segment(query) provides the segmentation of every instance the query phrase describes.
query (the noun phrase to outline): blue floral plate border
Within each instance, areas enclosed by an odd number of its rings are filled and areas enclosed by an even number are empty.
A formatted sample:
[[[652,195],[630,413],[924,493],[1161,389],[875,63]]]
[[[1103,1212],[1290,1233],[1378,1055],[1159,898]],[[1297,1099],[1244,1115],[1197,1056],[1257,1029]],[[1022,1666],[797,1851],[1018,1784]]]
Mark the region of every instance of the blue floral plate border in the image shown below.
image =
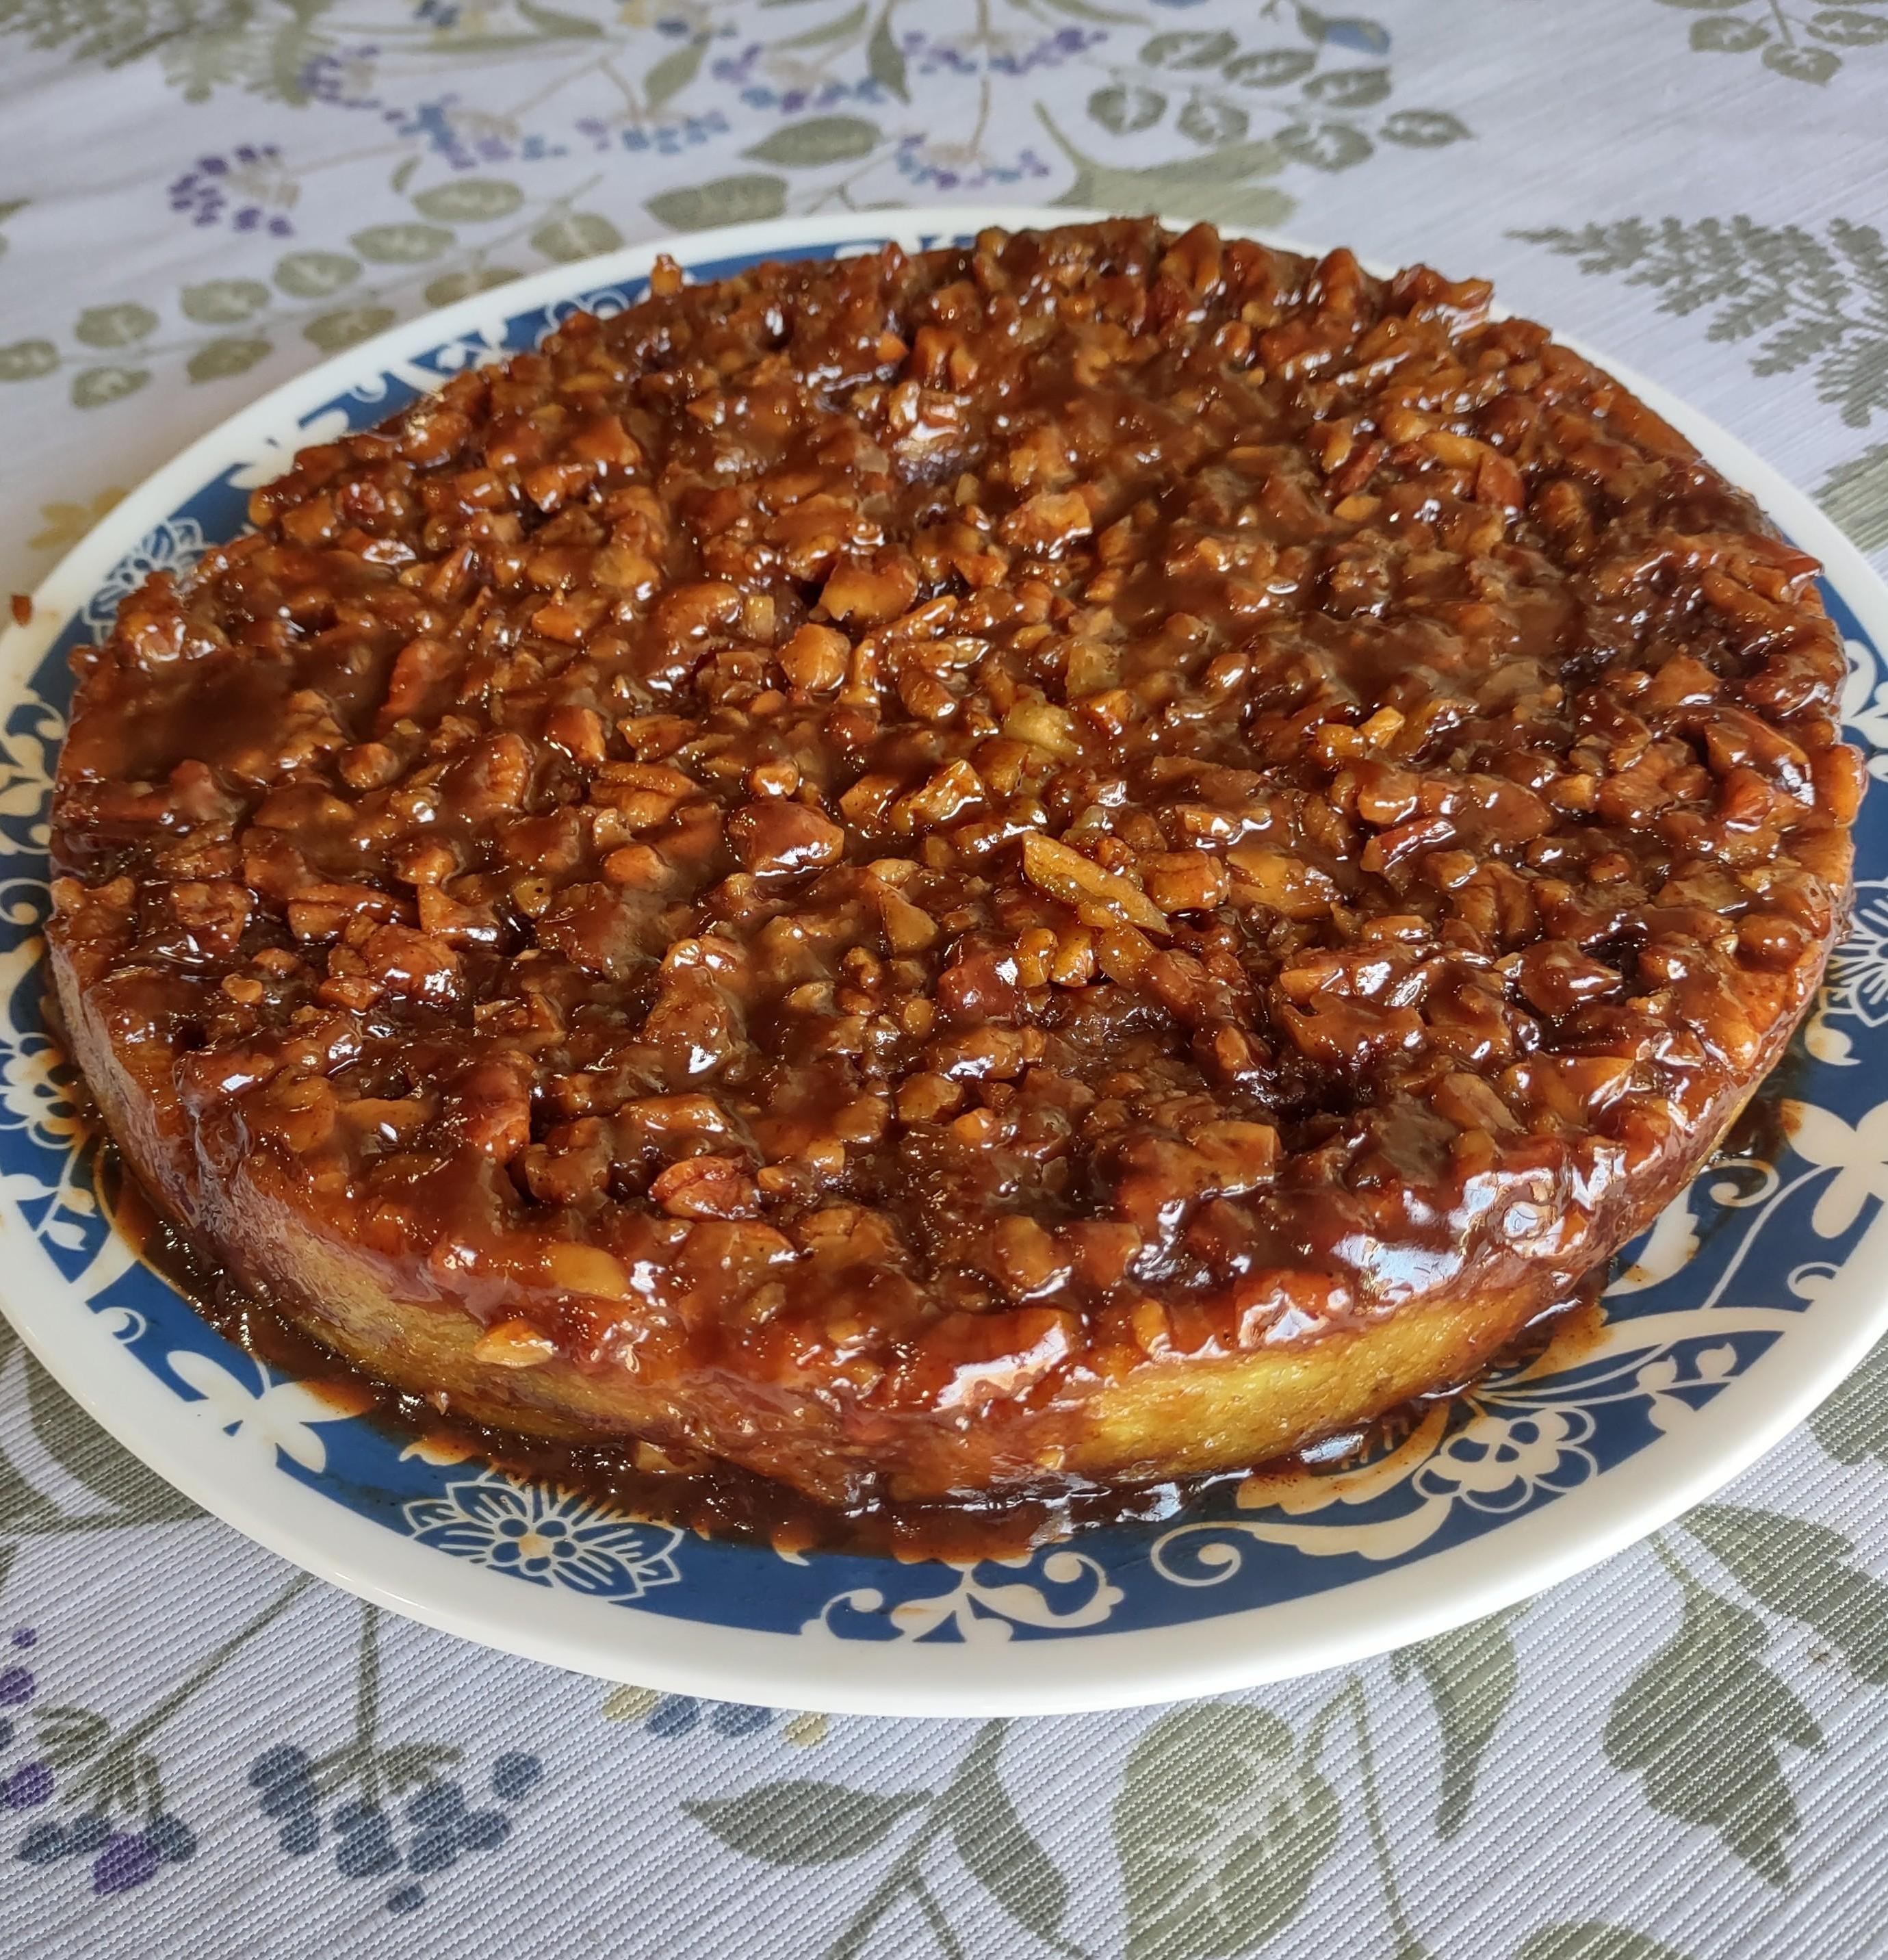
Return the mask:
[[[68,653],[105,630],[117,601],[155,565],[179,567],[243,527],[247,495],[301,447],[375,422],[457,370],[529,348],[577,306],[613,310],[634,301],[660,248],[707,278],[772,256],[825,256],[961,237],[990,224],[1064,223],[1077,213],[990,208],[744,226],[610,255],[472,298],[348,351],[233,418],[129,497],[41,587],[31,623],[0,637],[0,1224],[8,1248],[5,1309],[49,1371],[115,1436],[199,1503],[317,1574],[428,1623],[561,1666],[682,1692],[855,1713],[1046,1713],[1207,1693],[1354,1660],[1489,1612],[1594,1563],[1716,1489],[1804,1416],[1861,1357],[1888,1315],[1880,1269],[1888,1247],[1888,1103],[1872,1099],[1888,1056],[1888,802],[1877,792],[1862,813],[1857,925],[1787,1063],[1788,1139],[1774,1163],[1744,1159],[1708,1169],[1619,1263],[1598,1337],[1485,1379],[1359,1465],[1251,1481],[1159,1524],[1101,1526],[1019,1561],[960,1567],[841,1556],[791,1557],[632,1521],[367,1423],[332,1394],[275,1373],[218,1336],[114,1230],[72,1078],[43,1013],[46,800],[69,697]],[[1888,592],[1826,519],[1759,458],[1653,384],[1607,363],[1825,563],[1824,595],[1852,656],[1845,715],[1877,778],[1888,775]]]

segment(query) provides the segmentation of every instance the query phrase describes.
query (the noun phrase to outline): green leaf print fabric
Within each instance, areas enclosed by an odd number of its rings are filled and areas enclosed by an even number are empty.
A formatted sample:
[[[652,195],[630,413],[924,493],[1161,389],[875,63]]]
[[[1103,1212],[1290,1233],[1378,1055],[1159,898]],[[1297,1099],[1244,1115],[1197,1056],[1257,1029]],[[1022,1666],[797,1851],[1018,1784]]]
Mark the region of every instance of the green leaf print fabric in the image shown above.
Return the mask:
[[[863,1720],[798,1709],[610,1687],[455,1642],[303,1576],[199,1513],[95,1427],[0,1327],[0,1953],[130,1960],[157,1956],[624,1955],[640,1960],[1881,1960],[1888,1938],[1888,1348],[1782,1446],[1689,1517],[1526,1606],[1394,1655],[1208,1703],[1012,1722]],[[1813,492],[1880,570],[1888,555],[1888,4],[1775,0],[0,0],[0,585],[22,594],[145,475],[262,392],[400,320],[631,242],[738,221],[945,204],[1153,209],[1495,280],[1502,299],[1673,387]],[[57,731],[0,730],[0,798],[34,808]],[[39,1120],[26,1062],[0,1073],[0,1121]],[[1862,975],[1845,1011],[1874,1026],[1888,1010]],[[1866,675],[1853,713],[1888,718]]]

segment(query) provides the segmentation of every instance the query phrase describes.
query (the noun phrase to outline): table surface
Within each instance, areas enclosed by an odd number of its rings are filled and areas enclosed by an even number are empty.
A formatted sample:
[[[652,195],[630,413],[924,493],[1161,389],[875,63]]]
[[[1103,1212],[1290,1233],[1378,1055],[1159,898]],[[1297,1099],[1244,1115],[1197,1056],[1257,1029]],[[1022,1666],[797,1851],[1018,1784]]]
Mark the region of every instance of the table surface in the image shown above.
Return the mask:
[[[1721,1503],[1521,1612],[1388,1659],[1223,1701],[1092,1717],[973,1724],[838,1719],[611,1688],[462,1644],[363,1608],[197,1514],[89,1424],[0,1328],[0,1952],[50,1955],[503,1954],[1103,1956],[1161,1960],[1282,1952],[1465,1960],[1851,1960],[1888,1953],[1888,1349]],[[1883,0],[1356,0],[1368,15],[1267,0],[0,0],[0,590],[28,589],[120,495],[192,438],[329,351],[485,283],[664,231],[780,213],[971,200],[1165,208],[1496,278],[1502,298],[1654,375],[1758,447],[1888,565],[1888,9]]]

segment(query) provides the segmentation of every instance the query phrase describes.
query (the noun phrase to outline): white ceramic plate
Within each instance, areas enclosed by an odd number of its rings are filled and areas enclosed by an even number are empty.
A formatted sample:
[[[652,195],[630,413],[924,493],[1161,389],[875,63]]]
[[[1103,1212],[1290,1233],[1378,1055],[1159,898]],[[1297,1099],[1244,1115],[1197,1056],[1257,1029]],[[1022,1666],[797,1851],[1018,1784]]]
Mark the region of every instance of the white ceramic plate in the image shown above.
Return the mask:
[[[317,1575],[433,1625],[558,1666],[678,1692],[848,1712],[944,1715],[1055,1712],[1206,1694],[1346,1662],[1441,1631],[1521,1599],[1609,1555],[1716,1490],[1804,1417],[1861,1357],[1887,1318],[1888,1106],[1872,1096],[1888,1066],[1888,798],[1872,797],[1861,825],[1858,926],[1788,1064],[1796,1118],[1778,1160],[1708,1170],[1621,1266],[1598,1344],[1486,1381],[1365,1468],[1304,1478],[1243,1503],[1230,1491],[1164,1525],[1098,1528],[1013,1566],[952,1567],[834,1557],[796,1561],[602,1514],[567,1495],[412,1449],[225,1344],[114,1233],[94,1190],[94,1153],[41,1010],[46,792],[63,727],[67,651],[103,632],[117,601],[154,565],[177,565],[242,528],[246,495],[304,444],[373,422],[456,369],[530,345],[578,303],[612,310],[634,298],[659,248],[708,278],[762,258],[944,243],[987,225],[1066,223],[1079,213],[990,208],[757,224],[637,248],[522,281],[388,332],[274,392],[192,447],[119,505],[40,587],[32,622],[0,636],[0,1219],[8,1244],[5,1309],[42,1362],[104,1427],[199,1504]],[[1826,596],[1852,648],[1848,718],[1877,776],[1888,773],[1888,596],[1855,551],[1804,498],[1742,445],[1653,383],[1605,362],[1826,566]]]

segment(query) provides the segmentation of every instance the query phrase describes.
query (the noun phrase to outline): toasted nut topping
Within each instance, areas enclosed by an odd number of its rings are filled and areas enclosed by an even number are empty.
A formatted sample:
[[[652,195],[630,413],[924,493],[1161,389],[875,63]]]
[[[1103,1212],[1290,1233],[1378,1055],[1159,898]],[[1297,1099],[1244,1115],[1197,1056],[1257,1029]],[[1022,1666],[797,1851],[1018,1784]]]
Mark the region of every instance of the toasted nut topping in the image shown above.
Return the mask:
[[[554,1357],[556,1351],[555,1344],[545,1335],[525,1320],[515,1319],[498,1323],[482,1335],[472,1348],[473,1358],[481,1362],[509,1368],[523,1369],[539,1366]]]
[[[1031,881],[1051,896],[1076,908],[1092,903],[1143,928],[1164,934],[1169,930],[1167,916],[1146,892],[1125,878],[1108,871],[1080,853],[1051,838],[1033,835],[1025,838],[1022,846],[1023,870]]]
[[[628,1276],[618,1260],[599,1249],[574,1242],[551,1246],[545,1257],[550,1283],[567,1292],[611,1299],[627,1298],[630,1291]]]
[[[1528,321],[1492,316],[1486,285],[1127,220],[752,267],[707,285],[659,261],[647,298],[608,320],[573,312],[534,349],[455,373],[379,427],[309,447],[250,498],[250,530],[126,595],[103,644],[85,648],[52,807],[51,969],[128,1158],[183,1214],[246,1221],[213,1252],[270,1282],[319,1335],[358,1312],[370,1361],[431,1397],[585,1437],[640,1435],[651,1470],[698,1446],[844,1507],[1068,1478],[1211,1470],[1438,1385],[1381,1361],[1409,1325],[1437,1373],[1467,1367],[1613,1250],[1710,1149],[1810,1000],[1848,908],[1863,759],[1840,740],[1845,665],[1810,562],[1621,386]],[[326,1255],[356,1265],[387,1299],[335,1296]],[[676,1516],[730,1516],[720,1488]]]

